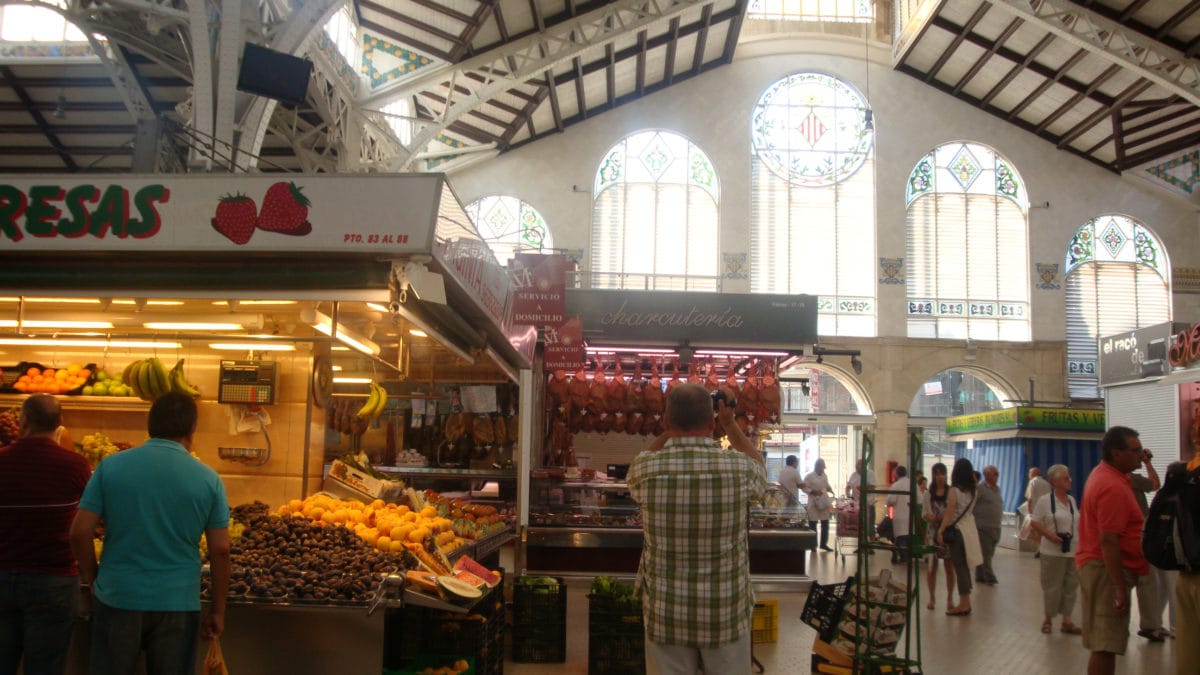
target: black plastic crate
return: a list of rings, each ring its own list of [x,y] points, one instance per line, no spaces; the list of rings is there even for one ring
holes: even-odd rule
[[[606,596],[589,594],[589,635],[588,668],[589,675],[631,675],[645,672],[645,656],[644,631],[641,602],[618,602]]]
[[[816,630],[820,639],[826,642],[832,642],[837,633],[837,625],[842,613],[843,606],[849,597],[849,592],[854,583],[854,577],[850,576],[843,582],[835,584],[820,584],[813,581],[801,615],[802,621]]]
[[[553,577],[556,583],[532,583],[518,578],[512,585],[513,602],[512,623],[513,628],[512,657],[514,662],[547,663],[565,662],[566,658],[566,621],[567,587],[563,578]]]
[[[422,656],[462,654],[474,658],[475,672],[479,675],[502,675],[504,662],[506,614],[504,600],[504,582],[491,589],[464,614],[412,606],[388,610],[385,618],[384,666],[393,669],[406,669]]]

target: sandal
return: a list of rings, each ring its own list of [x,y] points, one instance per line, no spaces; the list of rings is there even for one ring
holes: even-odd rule
[[[1077,625],[1064,623],[1060,629],[1062,633],[1067,634],[1077,635],[1082,633],[1082,629]]]
[[[1041,629],[1042,634],[1050,634],[1052,631],[1052,626],[1051,621],[1048,619],[1043,622]],[[1068,632],[1067,628],[1063,627],[1063,632]]]

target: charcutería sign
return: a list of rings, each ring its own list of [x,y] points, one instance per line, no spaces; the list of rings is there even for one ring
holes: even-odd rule
[[[817,339],[817,297],[810,295],[745,294],[567,289],[567,315],[583,316],[584,334],[590,343],[607,341],[636,342],[647,345],[688,341],[692,344],[723,346],[748,345],[768,345],[791,346],[814,343]]]

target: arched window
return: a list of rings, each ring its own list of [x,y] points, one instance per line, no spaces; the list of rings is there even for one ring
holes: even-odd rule
[[[749,0],[746,12],[747,18],[803,21],[868,22],[874,18],[874,2],[870,0],[826,0],[822,2],[811,0],[804,2],[797,0]]]
[[[907,335],[911,337],[1030,341],[1029,282],[1027,240],[1027,194],[1019,175],[1002,156],[977,143],[958,142],[942,145],[921,159],[909,176],[906,192],[907,212]]]
[[[683,136],[667,131],[651,130],[629,135],[607,151],[595,176],[591,245],[592,287],[694,290],[718,290],[719,274],[718,180],[713,165],[705,153]]]
[[[1104,215],[1087,222],[1076,232],[1067,248],[1064,269],[1066,284],[1066,311],[1068,350],[1068,393],[1075,398],[1099,398],[1097,338],[1164,322],[1171,319],[1170,267],[1166,252],[1155,236],[1141,223],[1120,215]]]
[[[536,252],[553,247],[552,236],[542,216],[534,207],[515,197],[495,195],[480,198],[467,205],[465,211],[475,225],[484,241],[488,243],[500,264],[506,266],[516,252]]]
[[[819,73],[796,73],[773,83],[759,99],[752,114],[751,255],[751,291],[766,293],[806,293],[818,296],[818,332],[822,335],[874,336],[876,332],[876,304],[873,131],[867,103],[858,91],[841,80]]]
[[[343,7],[332,15],[325,25],[324,30],[337,50],[353,68],[360,62],[361,50],[358,35],[358,29],[348,5]]]
[[[954,441],[947,437],[945,419],[961,415],[976,414],[1011,407],[1017,404],[1015,392],[1009,391],[1007,386],[992,374],[979,369],[952,368],[937,373],[924,382],[920,390],[916,392],[910,403],[908,411],[910,428],[920,429],[924,459],[922,467],[928,477],[931,464],[941,461],[949,465],[955,457]]]

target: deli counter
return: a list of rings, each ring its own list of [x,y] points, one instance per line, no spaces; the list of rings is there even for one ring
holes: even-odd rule
[[[604,574],[631,575],[636,573],[643,543],[643,533],[640,512],[630,497],[628,485],[624,482],[559,479],[533,476],[530,481],[528,525],[521,534],[527,570],[531,573],[570,576]],[[806,552],[816,548],[817,535],[807,524],[803,506],[778,506],[769,497],[765,503],[748,509],[751,577],[757,582],[783,583],[806,582]]]

